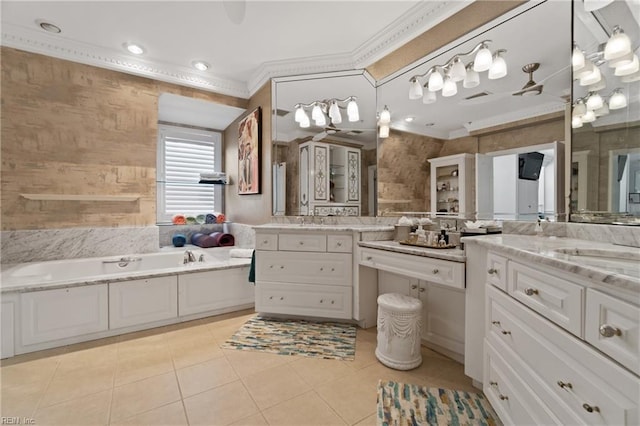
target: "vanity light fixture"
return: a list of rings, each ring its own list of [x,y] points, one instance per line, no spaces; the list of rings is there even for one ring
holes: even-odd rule
[[[581,117],[577,116],[573,116],[572,119],[571,124],[572,128],[579,128],[583,127],[583,123]]]
[[[353,122],[359,121],[359,111],[355,96],[350,96],[344,99],[332,99],[320,101],[314,101],[307,104],[299,103],[294,106],[295,110],[294,120],[303,128],[310,127],[310,120],[308,115],[306,109],[311,109],[311,118],[316,126],[324,126],[327,124],[326,115],[328,115],[332,124],[338,124],[342,122],[342,116],[339,108],[346,108],[348,121]],[[346,106],[341,106],[341,104],[346,104]]]
[[[209,64],[205,62],[200,60],[196,60],[191,63],[194,68],[200,71],[205,71],[209,69],[210,67],[210,65]]]
[[[615,68],[614,75],[617,76],[624,76],[633,74],[637,72],[640,68],[640,62],[637,55],[634,54],[631,62],[627,64],[618,66]]]
[[[588,110],[596,110],[602,107],[604,102],[602,97],[597,93],[593,92],[589,92],[586,103],[586,106]]]
[[[630,75],[624,76],[621,78],[621,82],[626,83],[631,83],[640,80],[640,71]]]
[[[390,129],[388,125],[381,125],[379,131],[379,137],[381,138],[385,138],[389,137],[389,133]]]
[[[603,102],[603,105],[598,109],[594,110],[594,113],[596,117],[600,117],[603,116],[608,115],[610,111],[609,110],[607,102]]]
[[[609,61],[608,62],[608,66],[611,68],[616,68],[620,66],[624,66],[630,64],[633,60],[634,56],[635,56],[633,52],[630,52],[626,55],[621,56],[618,58],[613,59]]]
[[[583,115],[581,117],[582,122],[585,123],[589,123],[595,121],[596,117],[594,112],[591,110],[587,110],[587,112]]]
[[[620,26],[616,25],[613,29],[613,32],[605,46],[604,53],[604,59],[608,61],[609,60],[618,58],[622,56],[626,55],[632,51],[631,46],[631,42],[630,38],[626,35]]]
[[[572,59],[572,67],[574,72],[580,69],[585,66],[585,56],[583,52],[575,42],[573,46]]]
[[[582,98],[581,98],[577,100],[576,101],[573,109],[572,116],[574,117],[578,116],[579,117],[583,116],[587,111],[587,108]]]
[[[627,106],[627,99],[625,95],[622,91],[622,88],[616,88],[613,92],[609,100],[609,110],[615,110],[623,108]]]
[[[579,83],[582,86],[589,86],[597,83],[601,80],[602,76],[602,75],[598,67],[599,66],[594,65],[593,68],[592,72],[589,73],[580,78]]]
[[[145,49],[141,46],[140,45],[135,43],[128,42],[123,44],[124,48],[131,53],[135,55],[142,55],[145,51]]]
[[[383,110],[380,114],[379,121],[380,124],[388,124],[392,121],[391,120],[390,112],[387,105],[385,105]]]
[[[589,86],[588,89],[589,92],[594,92],[605,89],[606,87],[606,79],[604,74],[601,74],[601,80],[596,83]]]
[[[423,103],[428,104],[436,101],[435,92],[442,90],[442,97],[449,97],[457,94],[457,82],[462,81],[464,88],[473,88],[480,84],[479,72],[489,70],[489,79],[496,79],[501,78],[507,75],[507,65],[502,55],[507,51],[499,48],[493,55],[487,46],[492,40],[484,40],[476,45],[471,51],[456,54],[442,65],[435,65],[429,68],[424,74],[412,76],[409,81],[410,85],[409,94],[409,99],[417,99],[422,97]],[[463,57],[475,55],[473,61],[465,65]],[[426,77],[427,83],[423,86],[419,80]],[[425,93],[424,87],[433,94]]]

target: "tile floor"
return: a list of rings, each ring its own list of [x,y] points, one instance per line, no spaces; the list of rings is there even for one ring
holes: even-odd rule
[[[19,356],[3,361],[0,369],[1,385],[1,415],[33,420],[35,425],[55,424],[64,425],[376,425],[376,383],[382,378],[426,385],[475,391],[460,364],[423,347],[423,365],[411,371],[397,371],[385,367],[377,361],[374,354],[376,338],[375,329],[358,329],[355,361],[328,360],[245,351],[220,349],[219,345],[229,337],[254,313],[249,310],[185,323]]]

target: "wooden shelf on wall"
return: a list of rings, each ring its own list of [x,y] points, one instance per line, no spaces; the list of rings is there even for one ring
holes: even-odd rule
[[[141,196],[138,194],[108,195],[102,195],[98,194],[94,195],[88,194],[33,194],[27,193],[25,194],[19,194],[24,198],[29,200],[48,201],[97,201],[120,202],[130,202],[138,200]]]

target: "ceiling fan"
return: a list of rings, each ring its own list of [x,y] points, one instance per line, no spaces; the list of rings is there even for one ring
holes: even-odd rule
[[[557,71],[551,74],[537,83],[533,78],[533,73],[540,68],[540,63],[530,63],[522,66],[522,71],[529,74],[529,79],[522,88],[516,91],[510,91],[498,93],[483,92],[471,96],[464,99],[459,102],[460,105],[474,105],[486,103],[501,99],[510,95],[515,96],[532,96],[545,95],[566,100],[566,96],[560,96],[547,93],[543,91],[544,83],[562,73],[567,71],[568,66],[563,67]]]
[[[325,138],[330,135],[334,135],[338,133],[343,133],[346,135],[351,135],[351,136],[360,134],[364,132],[375,131],[377,129],[360,129],[350,128],[340,129],[336,127],[332,126],[327,126],[320,132],[314,135],[312,138],[313,141],[319,141]]]

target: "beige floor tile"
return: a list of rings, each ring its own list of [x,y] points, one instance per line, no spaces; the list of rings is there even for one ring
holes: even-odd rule
[[[377,380],[374,380],[373,371],[357,371],[340,379],[318,387],[317,386],[316,391],[324,401],[328,403],[337,413],[337,414],[349,424],[353,424],[375,413],[376,409],[377,389]]]
[[[189,341],[176,345],[170,344],[170,349],[175,368],[178,369],[210,360],[224,357],[224,354],[218,342],[211,337],[208,341]]]
[[[287,356],[257,351],[251,351],[232,349],[222,349],[225,356],[229,361],[238,375],[244,377],[269,368],[286,364],[294,360],[296,356]]]
[[[184,399],[185,406],[188,419],[190,425],[227,425],[258,413],[258,408],[240,380],[236,381]]]
[[[353,426],[377,426],[378,424],[377,414],[373,414],[354,424],[356,425]]]
[[[3,381],[0,395],[0,415],[6,417],[32,417],[41,399],[45,392],[48,383],[44,382],[27,383],[20,385],[6,385]]]
[[[223,357],[184,368],[176,371],[183,398],[238,380],[239,378],[232,368],[230,363]]]
[[[243,378],[243,381],[247,389],[258,406],[262,410],[302,394],[312,389],[295,371],[290,365],[282,365],[261,371]]]
[[[109,410],[111,402],[111,397],[112,389],[104,391],[58,404],[38,409],[34,416],[35,424],[40,425],[79,425],[83,426],[96,425],[107,425],[109,418]]]
[[[313,391],[311,391],[287,401],[283,402],[263,411],[263,414],[269,424],[281,426],[294,426],[303,425],[310,426],[317,425],[319,426],[342,425],[346,424],[335,412],[331,407],[327,404]]]
[[[173,363],[169,352],[150,352],[147,354],[140,354],[136,356],[119,357],[117,361],[117,366],[115,378],[115,386],[119,386],[141,380],[147,378],[160,375],[174,370]]]
[[[145,356],[152,353],[169,353],[169,349],[165,340],[163,334],[155,334],[153,335],[126,339],[118,341],[118,358],[121,359],[141,356]]]
[[[4,365],[0,369],[0,376],[3,388],[7,385],[21,385],[31,383],[38,383],[50,381],[58,366],[60,357],[56,356],[54,357],[37,359]]]
[[[267,426],[269,425],[264,417],[261,413],[256,413],[256,414],[246,417],[230,424],[230,426]]]
[[[208,325],[195,325],[190,327],[186,327],[164,333],[164,337],[167,344],[171,346],[178,346],[196,341],[197,342],[201,342],[214,341],[213,336],[210,331]]]
[[[116,344],[109,345],[68,352],[58,358],[60,362],[57,373],[62,374],[71,373],[83,369],[108,368],[106,367],[114,366],[117,361],[117,348]]]
[[[356,348],[355,359],[348,365],[355,370],[361,369],[378,362],[378,361],[375,355],[376,343],[368,342],[364,341],[356,342]]]
[[[52,381],[48,387],[41,403],[42,407],[53,405],[68,400],[74,399],[85,396],[112,388],[116,367],[115,363],[110,363],[99,367],[87,368],[82,368],[72,371],[56,371]]]
[[[184,426],[188,425],[185,412],[182,401],[178,401],[173,403],[166,405],[126,419],[110,423],[110,425],[114,425],[156,426]]]
[[[336,380],[354,371],[349,365],[351,361],[330,360],[317,358],[303,357],[298,357],[289,364],[303,379],[307,383],[312,387],[315,387],[331,381]]]
[[[118,421],[162,406],[180,400],[180,393],[174,371],[173,372],[149,378],[136,382],[114,388],[111,409],[111,421]]]
[[[10,358],[0,360],[0,366],[4,367],[9,366],[46,359],[50,360],[54,360],[61,355],[67,352],[67,347],[63,346],[63,347],[54,348],[15,356]]]

